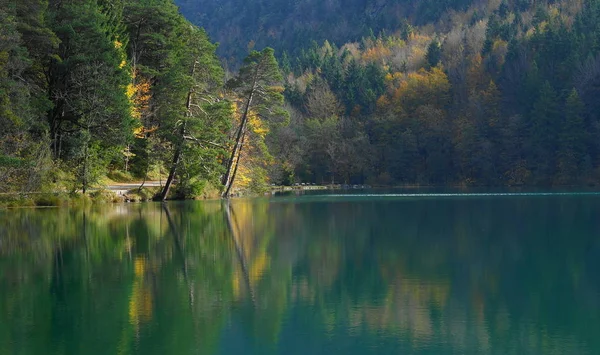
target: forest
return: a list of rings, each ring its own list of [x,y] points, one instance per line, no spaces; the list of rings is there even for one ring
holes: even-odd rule
[[[194,197],[213,191],[223,196],[241,192],[263,192],[270,184],[287,185],[301,182],[323,184],[510,186],[553,186],[595,184],[600,177],[600,41],[600,0],[548,1],[407,1],[358,0],[347,2],[282,1],[132,0],[0,0],[0,192],[63,191],[89,191],[108,179],[166,180],[157,199]]]
[[[235,180],[260,181],[264,186],[266,177],[259,165],[249,173],[238,167],[242,155],[267,156],[264,140],[266,125],[285,123],[287,115],[280,107],[283,102],[283,86],[279,85],[282,78],[272,49],[251,52],[236,76],[225,80],[225,72],[205,31],[189,23],[171,0],[7,1],[3,0],[0,13],[2,26],[0,40],[0,120],[4,129],[0,135],[0,191],[87,191],[102,185],[108,176],[114,180],[159,178],[167,181],[155,198],[186,198],[200,195],[208,188],[228,194]]]

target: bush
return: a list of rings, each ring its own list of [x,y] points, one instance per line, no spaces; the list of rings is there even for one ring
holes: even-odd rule
[[[42,195],[35,196],[34,200],[35,206],[40,207],[57,207],[64,206],[68,205],[69,201],[68,197],[63,194],[40,194]]]

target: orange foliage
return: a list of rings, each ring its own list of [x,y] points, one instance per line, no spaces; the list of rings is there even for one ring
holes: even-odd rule
[[[429,105],[441,109],[445,108],[449,101],[450,83],[447,76],[441,68],[436,67],[429,71],[422,69],[417,72],[409,73],[394,92],[391,98],[392,104],[400,106],[408,112],[412,112],[422,105]]]
[[[376,46],[370,48],[364,51],[362,55],[362,60],[365,62],[374,62],[384,64],[391,55],[391,50],[383,45],[380,41]]]

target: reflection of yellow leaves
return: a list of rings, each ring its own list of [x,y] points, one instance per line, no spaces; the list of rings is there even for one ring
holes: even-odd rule
[[[144,278],[146,271],[146,259],[142,257],[137,257],[134,262],[134,268],[135,278],[129,302],[129,320],[131,324],[137,327],[140,323],[149,321],[152,317],[153,309],[153,300],[150,288],[144,284]]]
[[[235,269],[232,279],[232,285],[233,295],[234,299],[239,299],[241,292],[240,282],[242,282],[241,276],[239,270]]]
[[[139,257],[135,259],[134,264],[134,270],[136,277],[141,277],[144,275],[146,268],[146,262],[145,258]]]
[[[268,268],[270,263],[270,259],[265,251],[261,251],[261,252],[255,259],[250,269],[249,277],[251,282],[255,282],[259,280]]]

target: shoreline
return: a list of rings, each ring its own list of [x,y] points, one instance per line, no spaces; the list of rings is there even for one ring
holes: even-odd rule
[[[49,208],[78,207],[96,204],[122,204],[156,202],[153,198],[161,187],[157,186],[144,186],[141,191],[132,191],[138,189],[139,185],[127,183],[117,185],[121,187],[135,187],[131,189],[116,189],[112,188],[96,189],[86,194],[79,193],[57,192],[0,193],[0,210],[31,208]],[[230,198],[247,198],[265,196],[276,196],[277,194],[294,192],[299,193],[315,191],[328,191],[345,190],[352,191],[408,189],[410,190],[447,188],[461,190],[486,189],[493,190],[497,189],[514,190],[524,192],[546,191],[559,189],[576,190],[586,190],[590,192],[600,192],[600,185],[569,185],[548,187],[531,185],[525,186],[477,186],[445,185],[415,185],[393,186],[345,185],[311,185],[309,186],[272,186],[263,194],[233,194]],[[166,201],[214,201],[224,199],[215,195],[207,195],[189,199],[170,199]]]

